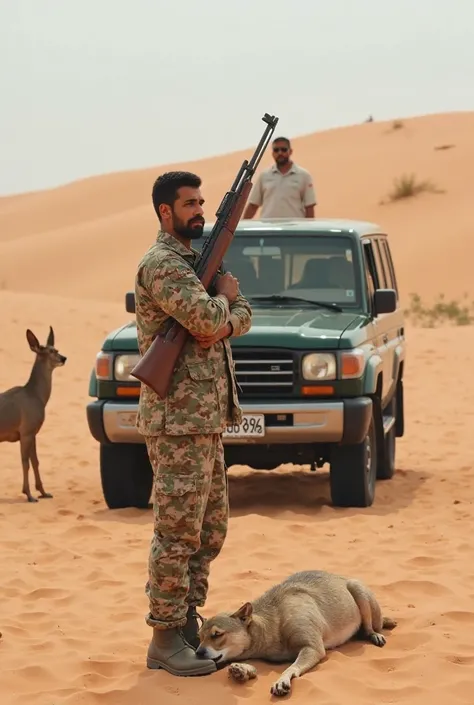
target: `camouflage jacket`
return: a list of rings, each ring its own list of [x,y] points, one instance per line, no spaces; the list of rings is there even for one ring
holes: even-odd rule
[[[139,264],[135,282],[136,316],[139,351],[143,356],[156,334],[165,331],[171,317],[189,330],[190,334],[177,363],[167,397],[163,401],[145,384],[141,385],[137,425],[139,432],[144,435],[168,434],[173,435],[222,433],[230,421],[238,422],[241,418],[241,410],[238,402],[234,364],[229,340],[225,338],[204,350],[192,334],[212,335],[228,322],[232,325],[232,337],[247,333],[251,325],[251,308],[243,296],[239,295],[231,306],[223,295],[209,296],[192,267],[197,254],[195,250],[188,250],[171,235],[160,231],[155,242],[145,254]]]

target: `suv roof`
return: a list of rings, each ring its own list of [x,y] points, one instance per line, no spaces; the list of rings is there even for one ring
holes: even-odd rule
[[[351,234],[360,238],[366,236],[374,234],[381,235],[385,234],[379,225],[370,222],[347,219],[303,218],[275,218],[253,219],[241,219],[235,232],[258,236],[263,231],[271,231],[276,234],[276,231],[281,230],[286,232],[291,231],[297,233],[326,233],[331,230],[336,234]],[[212,228],[214,222],[205,224],[204,232],[208,234]]]

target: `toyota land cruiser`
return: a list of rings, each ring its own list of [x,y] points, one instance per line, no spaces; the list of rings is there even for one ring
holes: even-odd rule
[[[331,502],[337,506],[367,507],[373,504],[377,479],[390,479],[394,473],[396,438],[404,435],[403,380],[406,342],[396,277],[387,234],[379,226],[363,221],[300,219],[241,220],[223,265],[238,277],[242,291],[253,308],[253,324],[248,334],[231,340],[243,417],[242,424],[229,427],[223,437],[227,465],[243,464],[253,468],[270,470],[284,463],[309,464],[313,471],[329,463]],[[134,318],[105,337],[91,374],[87,415],[91,435],[100,443],[100,471],[104,497],[109,508],[148,506],[152,484],[152,472],[143,440],[135,426],[140,383],[129,375],[139,356]],[[126,293],[126,311],[134,314],[134,293]]]

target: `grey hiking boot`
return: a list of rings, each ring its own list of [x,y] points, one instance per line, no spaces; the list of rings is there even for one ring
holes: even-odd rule
[[[180,629],[169,629],[165,630],[153,629],[153,637],[148,649],[147,658],[147,668],[152,669],[163,669],[176,676],[193,676],[206,675],[217,671],[216,665],[213,660],[199,658],[192,647],[186,642]]]
[[[182,632],[185,639],[194,649],[198,648],[200,643],[198,634],[199,626],[198,619],[201,620],[201,624],[205,620],[199,615],[194,606],[189,606],[187,613],[187,620],[186,625],[182,628]]]

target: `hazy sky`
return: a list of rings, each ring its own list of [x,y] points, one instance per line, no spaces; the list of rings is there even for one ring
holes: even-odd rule
[[[291,136],[363,121],[370,114],[380,120],[426,113],[474,109],[474,0],[204,0],[200,2],[152,0],[0,0],[0,195],[49,187],[98,173],[139,168],[207,156],[251,146],[260,138],[264,111],[280,116],[277,132]]]

